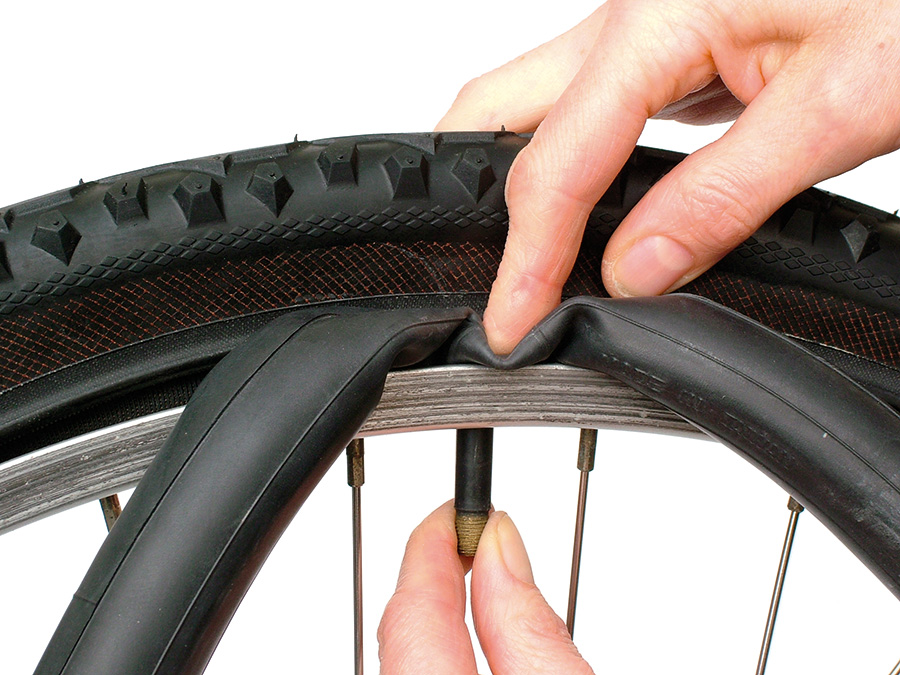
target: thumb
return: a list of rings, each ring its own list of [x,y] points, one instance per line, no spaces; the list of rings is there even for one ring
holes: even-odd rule
[[[520,535],[511,518],[503,512],[494,512],[482,535],[473,565],[472,588],[472,603],[474,623],[482,648],[494,675],[551,675],[555,674],[578,675],[593,673],[590,667],[581,657],[570,638],[564,622],[552,610],[534,583],[531,566]]]
[[[790,198],[820,180],[852,168],[881,151],[867,135],[871,129],[849,102],[846,110],[836,112],[814,92],[826,75],[820,72],[803,72],[801,77],[783,74],[766,87],[722,138],[689,156],[651,189],[625,219],[610,239],[604,254],[603,280],[612,296],[648,296],[671,291],[694,279],[752,234],[769,217]]]

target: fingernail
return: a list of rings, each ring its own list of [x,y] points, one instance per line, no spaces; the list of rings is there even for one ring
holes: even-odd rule
[[[688,272],[694,266],[694,256],[687,248],[678,242],[665,236],[655,235],[637,241],[620,258],[616,263],[613,270],[614,281],[620,294],[624,296],[650,296],[662,294]]]
[[[527,553],[520,535],[512,520],[508,515],[504,515],[498,526],[498,540],[502,558],[509,572],[516,578],[523,582],[530,584],[534,583],[533,573]]]

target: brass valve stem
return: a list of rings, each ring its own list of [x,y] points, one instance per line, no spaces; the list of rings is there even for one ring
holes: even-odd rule
[[[455,499],[457,536],[459,553],[466,556],[474,556],[482,533],[488,519],[491,503],[491,488],[493,429],[488,428],[462,429],[457,431],[456,481]]]

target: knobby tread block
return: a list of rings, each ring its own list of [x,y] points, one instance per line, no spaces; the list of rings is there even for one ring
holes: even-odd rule
[[[846,243],[853,260],[858,263],[864,258],[878,250],[880,237],[876,228],[872,223],[864,224],[858,217],[840,230],[840,231]]]
[[[246,190],[262,203],[275,215],[279,215],[282,209],[294,191],[278,164],[274,161],[258,164]]]
[[[68,264],[71,260],[76,248],[81,240],[81,234],[64,215],[57,210],[53,210],[42,214],[39,218],[31,239],[32,245],[50,254],[64,263]]]
[[[293,142],[169,164],[89,182],[0,211],[0,242],[6,255],[0,266],[0,316],[14,313],[131,278],[215,259],[247,255],[262,248],[315,247],[391,237],[427,238],[489,236],[502,240],[508,220],[502,190],[511,161],[529,139],[506,131],[427,134],[392,134]],[[899,220],[894,216],[812,189],[784,205],[761,230],[722,263],[742,274],[763,275],[777,280],[828,289],[878,307],[898,312],[900,289],[893,281],[900,263],[896,243]],[[644,193],[682,158],[679,154],[655,149],[637,149],[589,218],[586,238],[592,246],[601,246]],[[127,238],[111,236],[118,229],[128,229]],[[183,239],[186,227],[193,236],[188,244]]]
[[[480,201],[485,192],[497,181],[485,149],[479,148],[467,148],[462,154],[452,169],[452,173],[463,185],[476,202]]]
[[[116,182],[106,192],[103,198],[103,202],[118,226],[125,225],[140,218],[148,217],[147,196],[147,186],[143,178],[139,178],[137,181],[124,179]]]
[[[192,172],[179,182],[173,194],[187,221],[188,227],[195,227],[224,220],[225,219],[221,184],[216,179],[210,176],[196,172]]]
[[[808,245],[812,244],[815,237],[816,215],[813,211],[801,208],[794,211],[782,229],[781,235],[787,239]]]
[[[0,282],[11,279],[11,274],[5,244],[0,241]]]
[[[322,150],[317,157],[317,164],[328,187],[333,187],[343,185],[355,185],[357,182],[359,155],[356,143],[345,143],[337,142]]]
[[[395,199],[419,198],[428,196],[428,161],[423,154],[411,149],[403,148],[389,156],[384,163],[393,188],[393,195]]]

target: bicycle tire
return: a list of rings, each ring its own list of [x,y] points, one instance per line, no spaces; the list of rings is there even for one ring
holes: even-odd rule
[[[7,345],[0,357],[0,462],[88,431],[184,403],[210,367],[235,344],[285,308],[337,300],[379,306],[407,306],[423,302],[482,306],[502,250],[507,218],[502,192],[507,170],[527,137],[500,132],[373,136],[292,143],[181,162],[83,184],[0,211],[0,343]],[[896,216],[811,189],[781,207],[752,238],[684,291],[707,297],[801,341],[891,403],[900,402],[900,295]],[[563,295],[604,295],[599,276],[600,254],[608,236],[642,194],[682,158],[676,153],[638,148],[590,217],[581,254]]]

